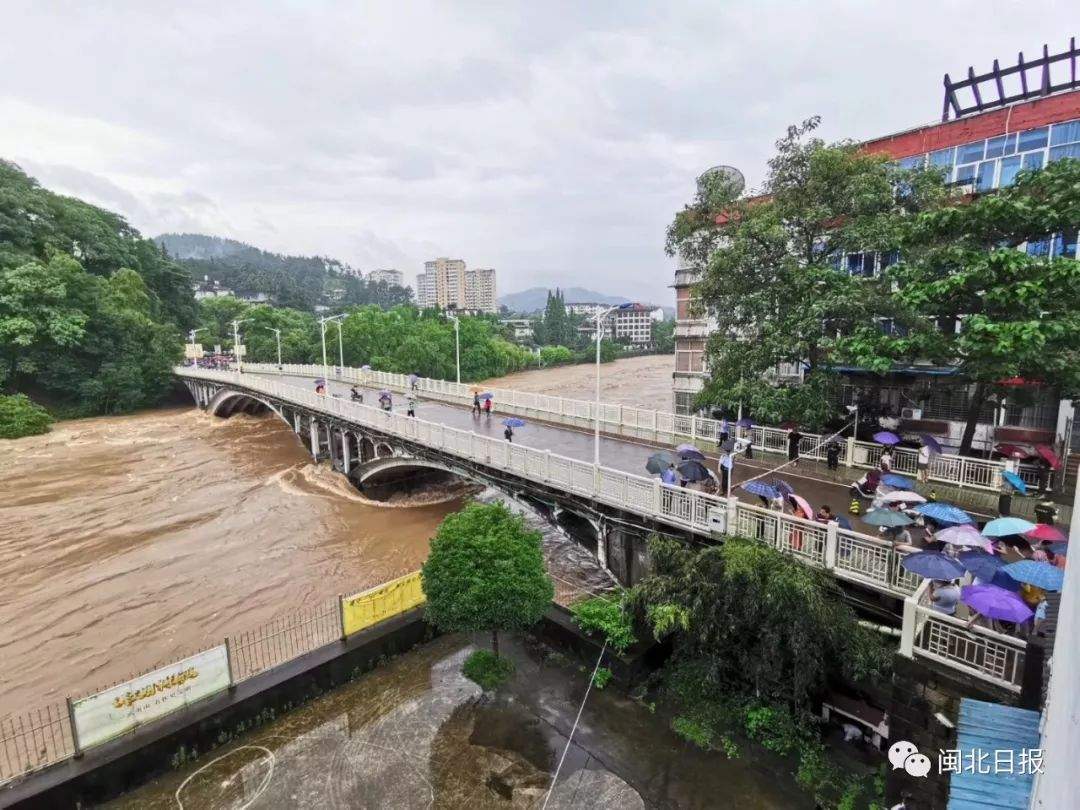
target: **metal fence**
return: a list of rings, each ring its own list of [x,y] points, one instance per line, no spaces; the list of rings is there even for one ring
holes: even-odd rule
[[[504,411],[524,415],[541,416],[548,421],[585,427],[594,425],[598,416],[603,431],[620,435],[672,443],[679,439],[715,441],[721,433],[721,421],[617,404],[591,402],[535,393],[494,388],[489,390]],[[964,456],[939,454],[932,457],[928,473],[930,480],[960,487],[997,491],[1002,485],[1001,473],[1008,468],[1006,461],[980,459]],[[405,391],[413,387],[410,376],[373,370],[329,367],[331,379]],[[755,450],[778,454],[787,454],[788,430],[756,424],[751,428],[729,428],[729,435],[750,439]],[[416,378],[415,389],[426,396],[464,404],[471,401],[475,386],[427,378]],[[882,445],[854,440],[850,437],[838,439],[845,445],[844,462],[849,466],[871,468],[878,466]],[[280,367],[270,364],[244,364],[245,371],[261,374],[322,377],[327,369],[320,365],[288,364]],[[799,452],[803,457],[824,461],[827,435],[803,434]],[[894,470],[911,475],[917,472],[918,450],[898,447],[892,450]],[[1038,484],[1038,467],[1019,464],[1017,471],[1027,484]]]
[[[319,604],[298,608],[259,627],[225,639],[229,665],[228,683],[230,687],[312,651],[346,639],[343,596]],[[80,744],[80,729],[72,709],[73,699],[68,697],[67,701],[0,718],[0,785],[78,755],[94,746]],[[365,598],[375,603],[384,598],[385,604],[378,604],[379,616],[389,618],[415,606],[415,601],[403,605],[398,594],[389,589],[383,595],[382,590],[399,580],[363,592]],[[101,694],[103,688],[90,691],[87,696]],[[133,679],[110,684],[112,689]]]

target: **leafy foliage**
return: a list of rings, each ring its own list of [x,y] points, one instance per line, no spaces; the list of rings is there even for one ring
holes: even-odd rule
[[[180,330],[190,326],[196,313],[188,275],[119,216],[74,199],[49,193],[11,163],[0,161],[0,385],[9,390],[33,390],[51,403],[86,413],[116,412],[151,405],[171,389],[170,367],[180,356]]]
[[[510,678],[514,671],[514,665],[509,659],[501,658],[490,651],[481,649],[475,651],[468,656],[463,666],[462,672],[468,678],[476,683],[485,691],[492,691]]]
[[[27,396],[20,394],[14,395],[0,395],[0,438],[11,439],[40,434],[47,432],[52,421],[51,417],[45,409],[32,402]]]
[[[596,632],[602,634],[611,648],[623,653],[636,643],[632,618],[618,601],[601,597],[593,597],[574,603],[571,607],[571,613],[576,624],[585,632]]]
[[[610,682],[614,676],[612,670],[607,667],[598,667],[593,677],[592,681],[595,688],[602,691]]]
[[[522,518],[511,513],[503,504],[471,504],[444,519],[431,543],[430,554],[422,569],[422,580],[427,602],[427,618],[444,631],[491,631],[494,651],[498,656],[498,631],[522,631],[540,620],[554,596],[554,587],[546,572],[542,554],[540,533],[526,527]]]

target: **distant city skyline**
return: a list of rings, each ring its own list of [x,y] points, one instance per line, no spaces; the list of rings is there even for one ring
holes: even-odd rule
[[[789,124],[820,113],[822,137],[862,139],[936,119],[940,111],[942,74],[963,75],[968,66],[1059,48],[1076,32],[1073,4],[1052,1],[1023,8],[1007,2],[910,3],[891,7],[834,0],[811,4],[542,4],[511,2],[482,10],[427,1],[339,8],[290,3],[66,5],[61,26],[52,5],[16,0],[5,8],[8,27],[0,68],[0,157],[15,161],[47,187],[119,211],[145,235],[186,231],[229,237],[285,254],[332,256],[358,269],[399,268],[411,280],[430,256],[482,257],[483,266],[497,267],[504,291],[582,284],[649,301],[667,301],[674,261],[663,253],[665,227],[693,194],[695,176],[716,163],[735,164],[757,187],[774,144]]]

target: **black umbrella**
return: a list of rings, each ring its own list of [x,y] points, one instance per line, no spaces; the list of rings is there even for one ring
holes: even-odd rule
[[[650,455],[645,465],[647,471],[652,474],[659,474],[670,466],[679,464],[682,460],[680,457],[671,451],[663,450]]]
[[[682,477],[689,482],[696,482],[710,479],[712,476],[710,472],[700,461],[690,459],[682,462],[676,469]]]

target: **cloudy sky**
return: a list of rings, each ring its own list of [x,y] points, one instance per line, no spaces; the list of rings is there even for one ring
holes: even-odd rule
[[[0,64],[0,156],[16,161],[48,187],[118,210],[143,232],[190,231],[233,237],[273,251],[334,256],[362,268],[397,266],[412,282],[424,259],[443,254],[497,269],[500,292],[561,283],[669,304],[672,261],[662,252],[665,224],[692,193],[695,174],[713,164],[730,162],[759,184],[773,143],[789,123],[820,113],[825,137],[863,139],[931,121],[941,115],[941,77],[1036,52],[1046,42],[1059,51],[1078,30],[1074,2],[912,0],[885,4],[862,0],[666,2],[386,2],[65,2],[6,0]]]

